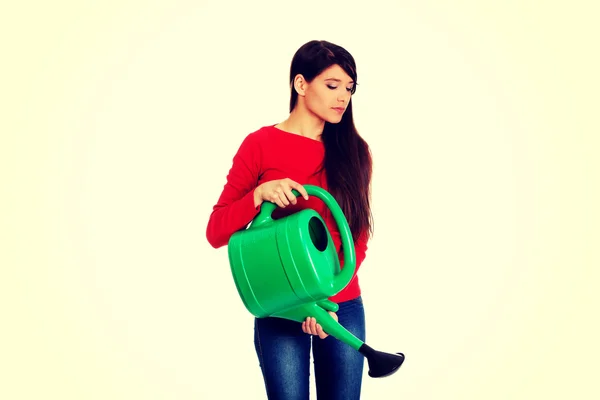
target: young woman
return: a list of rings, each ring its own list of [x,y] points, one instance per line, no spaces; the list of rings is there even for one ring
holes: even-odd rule
[[[291,93],[289,118],[278,124],[265,126],[246,136],[234,157],[222,194],[214,207],[207,226],[207,239],[214,248],[226,245],[232,234],[245,227],[259,213],[261,204],[266,201],[278,204],[272,218],[279,218],[307,207],[312,208],[322,215],[335,243],[343,267],[343,254],[338,228],[329,210],[321,200],[307,195],[303,185],[308,184],[323,187],[337,200],[347,219],[354,239],[356,255],[356,272],[350,283],[330,300],[339,304],[339,312],[330,314],[359,339],[365,341],[365,316],[357,272],[366,255],[367,243],[372,231],[372,218],[370,206],[370,189],[372,169],[371,153],[367,144],[359,135],[354,125],[351,99],[356,90],[357,74],[354,58],[344,48],[326,41],[310,41],[298,49],[291,62],[290,79]],[[312,345],[317,395],[319,399],[359,399],[365,357],[348,345],[328,335],[310,316],[303,323],[277,318],[255,318],[254,342],[268,397],[272,399],[309,399],[310,350]],[[291,193],[294,188],[302,195],[296,197]]]

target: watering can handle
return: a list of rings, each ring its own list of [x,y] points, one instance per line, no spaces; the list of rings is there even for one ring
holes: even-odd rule
[[[333,290],[337,293],[343,289],[350,281],[353,276],[356,265],[356,257],[353,239],[348,223],[339,205],[332,195],[322,188],[314,185],[303,185],[309,195],[313,195],[322,200],[331,211],[339,230],[342,244],[344,263],[344,267],[335,278]],[[271,216],[277,205],[272,202],[266,201],[262,203],[260,212],[253,221],[249,229],[273,221]],[[292,188],[292,192],[297,198],[301,194],[296,190]]]

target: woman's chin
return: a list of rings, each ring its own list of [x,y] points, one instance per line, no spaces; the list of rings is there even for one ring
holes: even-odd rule
[[[327,122],[331,124],[337,124],[341,122],[342,118],[342,116],[339,116],[335,117],[330,117],[324,120]]]

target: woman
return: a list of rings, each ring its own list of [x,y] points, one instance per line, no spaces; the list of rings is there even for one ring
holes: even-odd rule
[[[207,228],[207,239],[214,248],[225,246],[233,233],[244,228],[259,213],[261,204],[266,201],[278,204],[272,218],[278,218],[308,207],[314,209],[322,215],[331,234],[343,266],[343,253],[338,228],[329,210],[320,199],[308,196],[302,185],[311,184],[324,188],[337,200],[347,219],[354,239],[356,255],[356,272],[350,283],[330,300],[339,304],[339,312],[330,314],[343,326],[361,340],[365,342],[365,317],[357,273],[366,255],[367,243],[372,231],[370,203],[370,191],[372,164],[369,147],[357,132],[353,122],[351,97],[356,91],[357,76],[354,58],[343,48],[326,41],[310,41],[299,48],[292,60],[290,74],[291,96],[289,117],[279,124],[265,126],[246,136],[234,158],[222,193],[210,217]],[[311,343],[313,353],[317,396],[321,399],[359,399],[365,357],[348,345],[328,335],[310,316],[303,323],[277,318],[255,318],[254,342],[269,399],[308,399]],[[294,188],[302,195],[297,197],[291,193]]]

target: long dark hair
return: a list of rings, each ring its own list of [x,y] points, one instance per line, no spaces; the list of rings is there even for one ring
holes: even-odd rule
[[[359,134],[354,124],[352,110],[352,103],[351,98],[340,122],[336,124],[326,122],[321,136],[325,150],[325,154],[321,169],[326,171],[328,191],[336,199],[345,215],[355,240],[364,232],[369,236],[373,233],[372,214],[370,205],[372,166],[372,157],[368,144]],[[296,104],[298,95],[293,86],[295,75],[302,74],[306,81],[310,82],[325,69],[337,64],[351,77],[354,82],[352,93],[356,91],[357,77],[355,61],[351,54],[343,48],[330,42],[313,40],[300,47],[295,54],[291,62],[290,75],[291,96],[289,109],[291,113]]]

